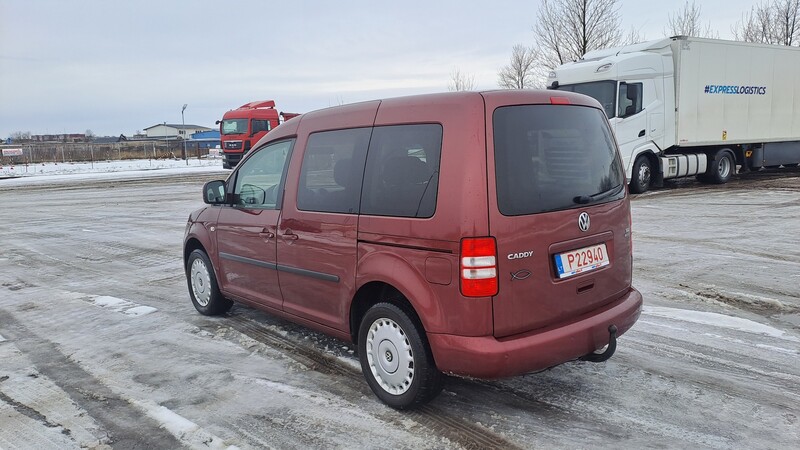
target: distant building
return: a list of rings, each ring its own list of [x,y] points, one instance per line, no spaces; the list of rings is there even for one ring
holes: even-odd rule
[[[182,138],[187,138],[192,135],[199,132],[212,131],[211,128],[187,124],[188,125],[176,124],[158,124],[144,129],[147,139],[153,139],[172,140]]]
[[[209,131],[205,131],[197,132],[191,135],[188,144],[194,148],[201,149],[212,149],[220,146],[220,134],[219,130],[211,130]]]
[[[48,134],[46,135],[31,135],[30,140],[32,142],[54,142],[67,143],[86,142],[89,140],[85,134]]]

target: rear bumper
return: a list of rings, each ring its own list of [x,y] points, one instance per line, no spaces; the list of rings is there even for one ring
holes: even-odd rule
[[[619,337],[636,322],[641,312],[642,297],[638,290],[632,289],[617,301],[568,322],[522,334],[500,339],[489,336],[472,337],[441,334],[427,334],[437,366],[442,372],[487,379],[508,377],[541,370],[579,358],[607,345],[609,341],[609,325],[617,325]]]

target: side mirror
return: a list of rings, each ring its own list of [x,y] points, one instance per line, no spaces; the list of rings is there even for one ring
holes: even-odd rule
[[[217,205],[225,203],[226,192],[225,191],[225,182],[221,180],[216,180],[205,183],[203,190],[203,199],[206,204]]]

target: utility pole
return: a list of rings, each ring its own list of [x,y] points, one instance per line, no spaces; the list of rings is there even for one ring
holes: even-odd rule
[[[184,113],[185,109],[187,108],[188,104],[184,104],[181,109],[182,121],[183,144],[183,157],[186,161],[188,167],[189,162],[186,147],[186,141],[187,135],[185,126]]]

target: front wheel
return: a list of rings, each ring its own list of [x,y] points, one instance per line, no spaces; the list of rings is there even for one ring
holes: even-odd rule
[[[370,387],[379,399],[392,408],[401,409],[415,408],[433,399],[442,389],[444,376],[436,367],[433,357],[424,335],[424,330],[405,312],[394,304],[380,302],[369,309],[362,320],[359,330],[358,350],[363,373]]]
[[[212,264],[206,253],[203,250],[197,249],[192,251],[187,260],[187,279],[191,300],[197,311],[204,315],[210,316],[223,314],[231,309],[233,302],[225,298],[219,290]]]
[[[649,189],[652,177],[652,167],[650,159],[643,155],[637,158],[634,163],[632,177],[630,185],[630,191],[635,194],[644,193]]]

